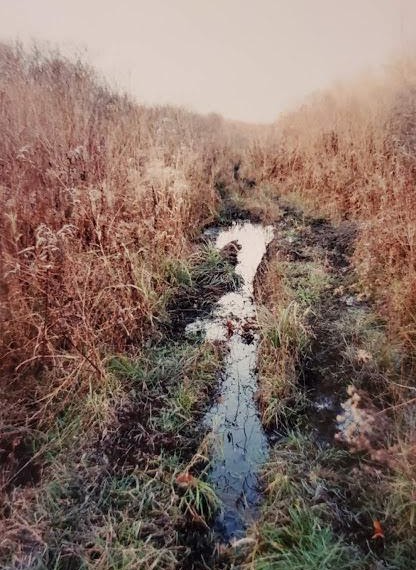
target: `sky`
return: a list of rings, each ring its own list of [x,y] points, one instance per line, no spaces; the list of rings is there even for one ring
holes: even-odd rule
[[[296,106],[310,93],[373,68],[378,68],[402,52],[416,52],[416,0],[0,0],[0,40],[47,41],[69,53],[87,52],[87,58],[110,82],[134,95],[141,102],[155,104],[177,104],[202,113],[217,112],[228,118],[250,122],[272,122],[282,112]]]

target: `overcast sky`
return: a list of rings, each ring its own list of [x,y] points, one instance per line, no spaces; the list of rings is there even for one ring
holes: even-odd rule
[[[90,62],[103,71],[107,78],[134,94],[143,102],[180,104],[202,112],[218,112],[229,118],[255,122],[273,121],[281,111],[294,106],[307,94],[336,80],[347,78],[366,69],[388,62],[394,54],[413,49],[416,44],[416,0],[0,0],[0,39],[45,40],[61,45],[66,50],[87,49]]]

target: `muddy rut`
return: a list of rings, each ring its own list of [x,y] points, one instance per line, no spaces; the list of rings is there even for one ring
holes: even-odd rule
[[[68,490],[61,491],[70,508],[78,509],[74,526],[80,552],[86,527],[99,516],[97,493],[124,476],[123,483],[130,492],[136,491],[142,509],[143,497],[147,498],[149,507],[140,530],[140,539],[157,548],[166,546],[169,558],[163,568],[202,569],[257,568],[253,552],[268,554],[261,535],[268,497],[264,474],[273,457],[273,452],[294,426],[299,427],[321,446],[336,450],[342,448],[342,426],[337,418],[344,410],[348,384],[371,386],[377,379],[375,372],[350,356],[359,350],[359,339],[353,326],[346,329],[345,323],[371,313],[371,306],[355,290],[356,278],[350,264],[357,229],[347,221],[335,227],[323,219],[308,217],[281,201],[281,216],[270,227],[250,218],[234,221],[225,227],[211,228],[201,240],[212,243],[227,262],[224,271],[228,278],[219,286],[210,282],[208,287],[185,292],[171,309],[173,326],[163,345],[155,345],[140,365],[115,359],[113,373],[127,379],[132,395],[117,408],[115,423],[88,446],[89,465],[76,466],[68,476]],[[261,378],[261,344],[264,339],[259,312],[267,302],[259,293],[267,270],[275,260],[281,262],[282,277],[301,300],[310,342],[296,361],[296,387],[303,395],[303,404],[265,424],[260,403]],[[341,482],[336,493],[327,490],[313,500],[325,504],[333,531],[343,536],[366,555],[374,548],[382,549],[383,545],[371,543],[372,520],[362,507],[362,497],[345,484],[337,465],[327,464]],[[189,482],[208,482],[220,500],[220,507],[212,519],[196,516],[195,509],[182,512],[178,506],[188,490],[178,484],[181,476]],[[178,400],[185,377],[192,389],[204,374],[211,379],[200,383],[191,416],[181,423],[167,423],[178,420]],[[305,277],[310,266],[319,267],[326,283],[313,293]],[[204,373],[204,354],[199,344],[201,336],[209,341],[211,359],[217,351],[223,355]],[[78,556],[68,549],[64,554],[71,570],[83,567]],[[341,468],[352,473],[360,467],[354,456],[350,454]],[[209,445],[195,463],[200,447],[208,439]],[[288,451],[284,456],[287,463],[296,461]],[[136,504],[131,515],[133,521],[138,517]],[[150,505],[160,507],[160,512],[150,511]],[[228,276],[232,264],[236,272]],[[368,356],[361,350],[361,358]]]
[[[298,287],[297,279],[307,264],[319,262],[327,275],[329,283],[314,301],[307,321],[312,340],[308,350],[302,357],[297,369],[298,382],[305,395],[307,404],[297,416],[312,429],[313,437],[324,445],[337,447],[336,436],[340,428],[336,419],[342,410],[341,404],[346,398],[346,385],[355,380],[365,382],[365,373],[352,364],[345,356],[345,343],[344,332],[340,324],[349,313],[369,311],[367,303],[350,290],[355,278],[350,263],[356,231],[353,224],[346,222],[335,228],[326,219],[308,217],[289,206],[281,204],[282,216],[272,229],[249,223],[236,223],[221,233],[213,231],[218,246],[225,246],[231,242],[244,249],[240,257],[240,274],[248,280],[239,292],[227,294],[221,299],[211,315],[188,326],[188,332],[203,331],[208,338],[225,342],[227,355],[218,397],[205,417],[204,426],[217,437],[217,446],[213,448],[212,464],[209,477],[224,506],[214,523],[214,541],[232,544],[249,532],[248,524],[255,523],[261,510],[262,495],[258,475],[268,458],[268,447],[285,435],[288,426],[277,421],[274,427],[265,433],[261,427],[255,401],[256,379],[256,354],[259,338],[255,331],[256,309],[253,298],[269,262],[277,257],[286,263],[288,275],[284,277],[292,281],[292,287]],[[358,510],[357,500],[346,495],[331,506],[342,514],[343,523],[334,518],[334,528],[351,536],[351,540],[365,549],[369,523],[353,513]],[[246,276],[244,270],[244,257],[249,251],[256,261]],[[228,553],[222,561],[215,557],[211,560],[212,567],[229,567]],[[244,327],[251,328],[248,338],[244,336]],[[189,567],[201,568],[196,559]],[[254,230],[261,245],[252,234]],[[350,468],[355,466],[352,458]],[[198,547],[192,554],[197,555]]]
[[[243,536],[248,525],[254,521],[261,498],[258,479],[258,472],[268,455],[267,439],[261,424],[254,397],[257,388],[256,363],[259,336],[256,330],[256,308],[253,296],[253,283],[259,265],[273,236],[272,226],[266,227],[246,221],[234,223],[230,228],[218,230],[215,237],[215,245],[219,249],[233,244],[237,252],[235,273],[242,278],[242,285],[235,291],[224,294],[218,301],[211,315],[203,319],[197,319],[186,328],[189,335],[200,330],[209,341],[221,342],[226,353],[221,382],[216,400],[205,416],[204,421],[212,439],[211,454],[211,465],[208,478],[223,506],[215,520],[216,535],[222,541],[229,541]]]

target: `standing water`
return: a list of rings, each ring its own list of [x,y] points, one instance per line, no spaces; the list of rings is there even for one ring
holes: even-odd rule
[[[256,309],[253,297],[253,283],[259,265],[273,236],[272,226],[266,227],[248,222],[242,222],[220,231],[214,243],[219,250],[232,241],[237,241],[240,247],[235,270],[243,279],[243,284],[237,291],[225,294],[219,300],[213,313],[207,318],[197,320],[186,327],[188,332],[204,331],[206,339],[225,342],[228,348],[224,366],[224,375],[217,401],[207,413],[204,422],[213,435],[213,446],[209,479],[222,503],[222,509],[215,523],[215,528],[222,540],[228,541],[243,536],[246,528],[255,518],[260,499],[258,480],[258,471],[267,458],[268,452],[267,440],[259,418],[254,398],[257,387],[256,360],[259,338],[255,328]]]

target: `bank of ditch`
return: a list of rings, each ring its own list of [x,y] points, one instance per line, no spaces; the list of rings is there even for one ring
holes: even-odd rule
[[[345,221],[334,227],[327,220],[309,216],[280,199],[280,214],[275,222],[275,236],[256,280],[256,296],[259,309],[260,336],[258,403],[262,421],[273,443],[263,474],[266,491],[261,515],[240,555],[238,567],[268,570],[355,568],[364,569],[384,568],[399,569],[412,567],[415,547],[414,531],[414,458],[411,437],[414,416],[411,400],[408,406],[395,405],[395,384],[406,384],[406,357],[386,334],[384,324],[374,311],[371,302],[362,292],[350,262],[358,227]]]
[[[156,334],[131,355],[109,354],[105,361],[106,373],[101,387],[92,389],[84,401],[71,401],[48,431],[33,437],[26,468],[30,473],[35,467],[40,477],[34,481],[10,476],[2,505],[2,535],[0,550],[2,568],[16,568],[78,570],[82,568],[115,569],[204,567],[214,552],[210,523],[219,506],[218,499],[205,478],[210,456],[201,418],[215,395],[223,357],[221,346],[197,336],[187,337],[183,332],[189,319],[205,315],[216,300],[239,285],[240,279],[234,269],[235,259],[229,250],[219,251],[207,240],[200,240],[188,261],[173,262],[165,269],[170,291],[166,304],[166,315]]]

